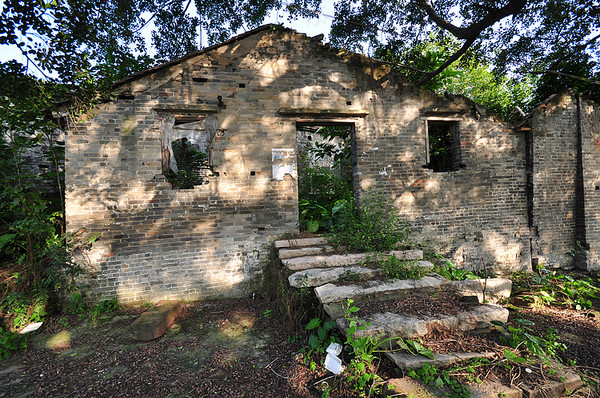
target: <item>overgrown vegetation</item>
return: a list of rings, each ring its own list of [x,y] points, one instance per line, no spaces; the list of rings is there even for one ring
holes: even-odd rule
[[[79,268],[70,258],[79,245],[75,236],[64,233],[64,204],[63,147],[56,142],[60,132],[59,120],[50,112],[58,87],[18,73],[19,64],[9,63],[0,67],[0,78],[3,82],[0,92],[0,197],[0,312],[5,330],[1,346],[12,349],[23,346],[16,337],[10,337],[8,330],[15,331],[29,323],[41,321],[48,312],[60,309],[60,297],[70,290],[72,280],[79,272]],[[32,156],[39,162],[32,165],[27,162]]]
[[[165,177],[172,184],[174,188],[186,189],[190,189],[197,185],[202,185],[204,180],[201,174],[203,170],[209,169],[207,154],[199,150],[186,138],[174,140],[171,144],[177,167],[177,171],[169,170]]]
[[[365,266],[380,268],[387,279],[405,280],[409,279],[418,280],[429,274],[432,271],[426,267],[419,265],[419,260],[415,260],[399,259],[395,254],[383,255],[379,253],[375,253],[368,256],[364,263]]]
[[[327,238],[332,245],[351,251],[378,252],[393,250],[399,248],[407,241],[409,232],[409,224],[399,217],[393,204],[382,195],[374,192],[367,192],[362,199],[358,209],[353,200],[340,211],[332,230],[332,234]]]
[[[309,232],[330,231],[341,210],[351,205],[353,198],[351,154],[351,129],[346,126],[322,126],[314,134],[320,141],[315,139],[314,146],[307,149],[308,153],[300,157],[298,168],[299,173],[298,186],[300,222],[301,228],[306,228]],[[311,160],[329,159],[332,163],[328,166],[318,165]]]
[[[521,294],[522,298],[527,299],[539,305],[546,305],[550,304],[564,306],[578,310],[583,310],[591,308],[593,299],[600,299],[600,279],[595,280],[588,276],[575,277],[553,270],[548,269],[541,265],[537,267],[537,273],[524,273],[520,272],[513,275],[513,291]]]

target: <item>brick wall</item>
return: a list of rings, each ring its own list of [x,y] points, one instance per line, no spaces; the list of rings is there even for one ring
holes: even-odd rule
[[[530,249],[526,207],[524,137],[494,115],[462,98],[445,98],[415,88],[390,72],[390,68],[358,55],[335,50],[293,31],[268,27],[255,30],[238,38],[161,67],[138,74],[119,83],[120,99],[99,107],[90,118],[69,129],[66,152],[67,220],[71,232],[85,227],[86,234],[103,234],[81,263],[87,266],[91,291],[102,297],[117,297],[124,302],[170,298],[201,298],[243,295],[257,289],[269,244],[279,235],[297,229],[297,187],[295,177],[273,178],[273,149],[296,148],[296,123],[333,122],[355,125],[356,188],[359,196],[371,189],[379,189],[395,201],[401,215],[412,222],[415,241],[429,240],[432,247],[469,268],[485,266],[504,272],[530,267]],[[187,190],[172,189],[161,174],[165,120],[173,117],[181,123],[217,118],[217,132],[210,143],[214,175],[203,185]],[[436,119],[458,122],[463,169],[440,173],[422,167],[426,162],[426,121]]]
[[[582,142],[583,174],[586,238],[586,242],[589,249],[586,254],[587,268],[596,270],[600,269],[600,113],[596,104],[586,101],[581,101],[580,111]]]
[[[536,261],[552,267],[572,267],[576,265],[581,268],[596,269],[600,267],[599,255],[600,205],[599,199],[600,185],[600,133],[598,129],[600,119],[595,105],[584,100],[579,100],[575,94],[566,93],[556,96],[535,110],[529,122],[532,128],[533,150],[533,222],[536,232],[533,247]]]
[[[357,128],[360,186],[362,191],[372,188],[382,189],[393,198],[401,214],[412,222],[414,240],[428,242],[428,246],[449,257],[466,268],[475,269],[484,267],[505,274],[515,270],[526,269],[530,266],[529,235],[526,204],[525,179],[524,137],[498,118],[463,98],[442,98],[431,93],[415,90],[405,85],[393,91],[387,90],[372,96],[374,118],[370,129]],[[444,120],[457,123],[463,167],[456,171],[436,172],[423,167],[426,163],[425,125],[428,120]]]

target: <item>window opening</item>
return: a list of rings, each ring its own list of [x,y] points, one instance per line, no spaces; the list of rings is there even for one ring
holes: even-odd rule
[[[197,185],[202,185],[210,169],[208,161],[208,155],[204,152],[200,150],[198,146],[192,143],[188,138],[184,137],[171,142],[171,146],[173,151],[173,158],[174,162],[171,162],[170,169],[166,176],[167,180],[172,184],[174,188],[190,189]]]
[[[460,148],[460,139],[458,126],[458,122],[454,121],[435,121],[427,120],[427,163],[425,167],[437,172],[444,172],[455,171],[464,167],[461,157]]]
[[[184,118],[177,119],[172,116],[167,116],[163,120],[162,140],[163,144],[162,159],[162,172],[174,188],[185,189],[190,189],[196,186],[208,183],[207,177],[212,175],[212,146],[217,130],[217,118],[208,117],[188,123]]]
[[[325,125],[310,124],[297,126],[298,182],[299,208],[300,216],[299,225],[310,232],[325,231],[330,229],[334,221],[335,215],[345,204],[350,205],[353,198],[353,178],[352,145],[354,134],[354,126],[350,124],[331,124]]]

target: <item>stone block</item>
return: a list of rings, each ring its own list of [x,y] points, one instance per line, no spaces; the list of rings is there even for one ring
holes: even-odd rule
[[[183,307],[181,302],[175,301],[162,301],[141,314],[139,318],[130,325],[131,336],[134,340],[141,341],[149,341],[161,337],[175,321],[180,314]]]
[[[404,352],[386,352],[385,355],[401,369],[419,369],[426,363],[434,366],[445,367],[457,362],[480,358],[492,359],[496,354],[492,352],[476,353],[463,353],[441,354],[434,354],[435,358],[431,359],[421,355],[417,356]]]
[[[501,397],[506,398],[522,398],[523,394],[522,391],[517,388],[513,388],[509,387],[497,382],[487,381],[484,380],[481,384],[478,384],[470,386],[469,389],[471,393],[471,398],[497,398]]]
[[[327,239],[322,237],[317,237],[313,238],[305,238],[291,239],[275,241],[274,245],[276,249],[286,248],[314,246],[325,245],[327,244]]]
[[[352,266],[350,267],[318,268],[295,272],[288,277],[289,284],[296,288],[321,286],[325,284],[336,282],[345,275],[351,274],[360,279],[367,279],[379,275],[380,271],[369,268],[358,266]]]

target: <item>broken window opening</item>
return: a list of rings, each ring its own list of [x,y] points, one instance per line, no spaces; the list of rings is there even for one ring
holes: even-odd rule
[[[464,167],[461,156],[459,130],[457,121],[433,121],[429,120],[426,122],[427,144],[427,162],[424,167],[432,170],[435,172],[445,172],[456,171]]]
[[[344,203],[350,205],[353,198],[353,162],[352,149],[354,137],[354,126],[350,124],[315,124],[298,124],[297,129],[298,177],[298,188],[300,217],[299,225],[311,232],[325,231],[331,228],[334,222],[335,214],[343,207]]]
[[[184,137],[171,142],[171,146],[173,151],[173,161],[169,171],[166,175],[167,180],[172,184],[174,188],[186,189],[190,189],[195,186],[204,184],[207,176],[210,169],[208,161],[208,155],[198,149],[198,146],[193,144],[188,138]]]
[[[162,132],[162,171],[164,175],[174,188],[189,189],[199,185],[207,184],[209,176],[214,175],[212,171],[212,145],[217,132],[217,121],[215,117],[197,118],[191,122],[184,118],[176,118],[172,116],[168,116],[163,119]]]

